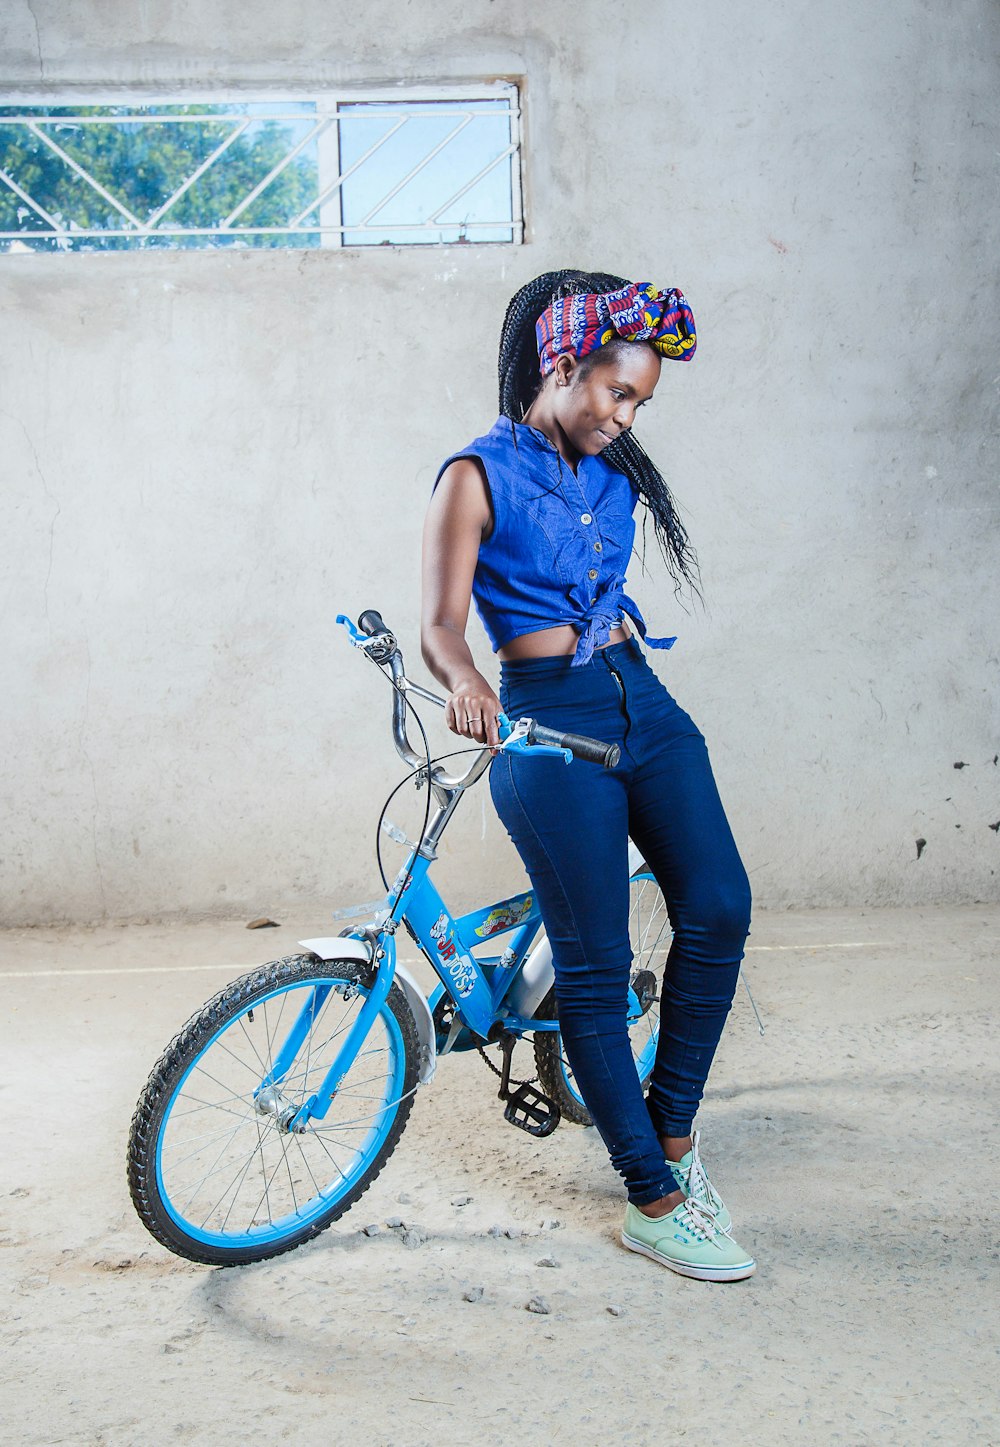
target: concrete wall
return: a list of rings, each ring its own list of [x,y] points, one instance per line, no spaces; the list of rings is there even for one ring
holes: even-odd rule
[[[654,557],[634,588],[655,631],[680,633],[679,646],[653,663],[703,726],[761,905],[980,900],[997,897],[1000,721],[997,715],[995,207],[997,9],[986,0],[820,5],[568,0],[350,5],[331,0],[108,4],[7,0],[0,15],[3,89],[56,97],[117,87],[260,89],[513,76],[524,86],[528,241],[518,248],[0,257],[3,505],[3,918],[10,923],[204,913],[274,913],[303,900],[334,904],[377,894],[370,843],[379,804],[400,771],[389,741],[387,688],[334,631],[334,614],[376,604],[398,631],[417,675],[418,544],[425,499],[438,461],[495,417],[495,343],[507,296],[532,274],[562,264],[598,267],[685,288],[700,322],[695,365],[669,368],[640,433],[673,482],[702,561],[707,610],[683,613]],[[460,899],[519,877],[483,788],[454,826],[442,878]],[[390,815],[416,828],[420,800],[408,789]]]

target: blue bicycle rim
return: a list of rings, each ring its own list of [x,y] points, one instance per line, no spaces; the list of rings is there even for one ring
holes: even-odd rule
[[[352,1191],[374,1160],[393,1125],[403,1088],[406,1059],[402,1035],[394,1013],[386,1003],[335,1099],[363,1113],[359,1122],[316,1122],[302,1137],[279,1132],[270,1119],[257,1114],[253,1097],[268,1059],[278,1052],[282,1007],[273,1038],[268,1031],[267,1006],[297,991],[301,998],[284,1023],[289,1026],[314,983],[326,983],[322,979],[312,982],[295,981],[268,992],[221,1026],[189,1064],[173,1090],[157,1135],[155,1161],[157,1190],[165,1209],[177,1228],[194,1241],[216,1247],[260,1246],[284,1240],[312,1224]],[[244,1037],[249,1015],[260,1012],[265,1026],[266,1054],[257,1046],[244,1054],[239,1090],[215,1104],[203,1101],[184,1114],[228,1117],[217,1133],[221,1143],[215,1163],[216,1131],[210,1126],[204,1151],[208,1164],[205,1181],[215,1173],[238,1171],[237,1165],[218,1167],[218,1161],[239,1132],[247,1141],[249,1150],[241,1181],[236,1174],[209,1213],[186,1213],[199,1188],[189,1181],[177,1190],[166,1182],[198,1151],[176,1163],[164,1162],[164,1150],[171,1150],[175,1109],[183,1102],[198,1102],[205,1083],[191,1084],[199,1073],[219,1085],[217,1073],[207,1074],[204,1063],[224,1036],[242,1025]],[[329,1026],[321,1011],[288,1076],[303,1082],[286,1096],[298,1104],[317,1088],[332,1059],[329,1049],[312,1060],[313,1038]],[[229,1225],[227,1215],[220,1227],[209,1225],[213,1213],[225,1207],[227,1193],[240,1180],[227,1211],[234,1216],[246,1180],[248,1202],[263,1182],[268,1220]],[[272,1182],[283,1195],[287,1184],[293,1207],[272,1216],[269,1188]],[[295,1188],[295,1174],[308,1174],[314,1192],[301,1202]],[[337,1001],[347,1010],[341,991],[331,990],[326,1002]],[[370,1043],[381,1025],[385,1043],[378,1049]],[[328,1181],[317,1163],[324,1161],[335,1172]],[[342,1030],[316,1048],[340,1043]],[[359,1139],[346,1145],[337,1137],[352,1133]],[[362,989],[351,1003],[359,1006],[366,994]],[[383,1067],[376,1065],[376,1056],[385,1056]],[[364,1099],[357,1095],[358,1086],[365,1087]]]

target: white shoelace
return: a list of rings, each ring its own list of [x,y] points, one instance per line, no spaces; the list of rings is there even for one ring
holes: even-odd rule
[[[713,1186],[701,1161],[699,1149],[700,1131],[694,1131],[692,1135],[691,1162],[687,1170],[686,1188],[689,1200],[693,1200],[715,1220],[719,1211],[724,1210],[724,1203]],[[728,1230],[720,1225],[716,1219],[716,1229],[728,1234]]]
[[[688,1196],[678,1210],[680,1214],[676,1219],[692,1234],[708,1242],[712,1241],[722,1233],[713,1212],[691,1196]]]

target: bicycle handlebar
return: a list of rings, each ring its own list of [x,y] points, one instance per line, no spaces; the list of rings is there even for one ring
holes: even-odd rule
[[[533,721],[528,730],[528,739],[530,743],[550,746],[562,749],[568,749],[576,759],[597,764],[609,769],[615,768],[620,760],[620,747],[616,744],[611,744],[585,736],[572,733],[562,733],[545,727]]]
[[[369,637],[379,633],[390,633],[381,616],[377,610],[364,610],[358,620],[358,628]]]
[[[396,690],[393,712],[393,734],[397,751],[405,762],[416,768],[422,761],[409,743],[406,733],[404,694],[410,691],[443,708],[446,700],[410,682],[405,676],[401,652],[394,634],[387,626],[377,610],[368,609],[358,617],[358,630],[375,642],[365,649],[377,663],[390,665]],[[575,758],[611,769],[617,766],[620,759],[620,746],[574,733],[560,733],[531,720],[523,720],[521,725],[526,725],[518,749],[533,745],[567,751]],[[441,774],[439,781],[446,786],[463,786],[479,776],[485,763],[476,762],[462,780],[452,780]],[[354,633],[349,620],[341,614],[337,620],[342,622]]]

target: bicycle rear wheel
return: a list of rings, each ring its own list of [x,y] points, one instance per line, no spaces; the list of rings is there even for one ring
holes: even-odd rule
[[[287,1129],[299,1108],[317,1091],[368,994],[359,964],[304,955],[273,962],[233,982],[193,1017],[170,1044],[154,1068],[133,1116],[128,1149],[128,1180],[134,1206],[151,1235],[176,1254],[208,1265],[244,1264],[280,1254],[313,1237],[346,1212],[375,1179],[399,1139],[410,1111],[418,1074],[418,1038],[412,1012],[399,986],[394,984],[324,1118],[311,1121],[302,1135]],[[303,1037],[284,1061],[280,1054],[297,1022]]]
[[[663,975],[672,935],[664,897],[653,875],[644,866],[631,876],[629,927],[633,956],[628,1034],[640,1084],[645,1088],[652,1071],[658,1042]],[[590,1126],[592,1119],[580,1093],[559,1032],[537,1032],[534,1037],[535,1063],[539,1081],[547,1095],[558,1103],[563,1116],[576,1123]],[[554,989],[546,998],[538,1013],[545,1018],[557,1018]]]

